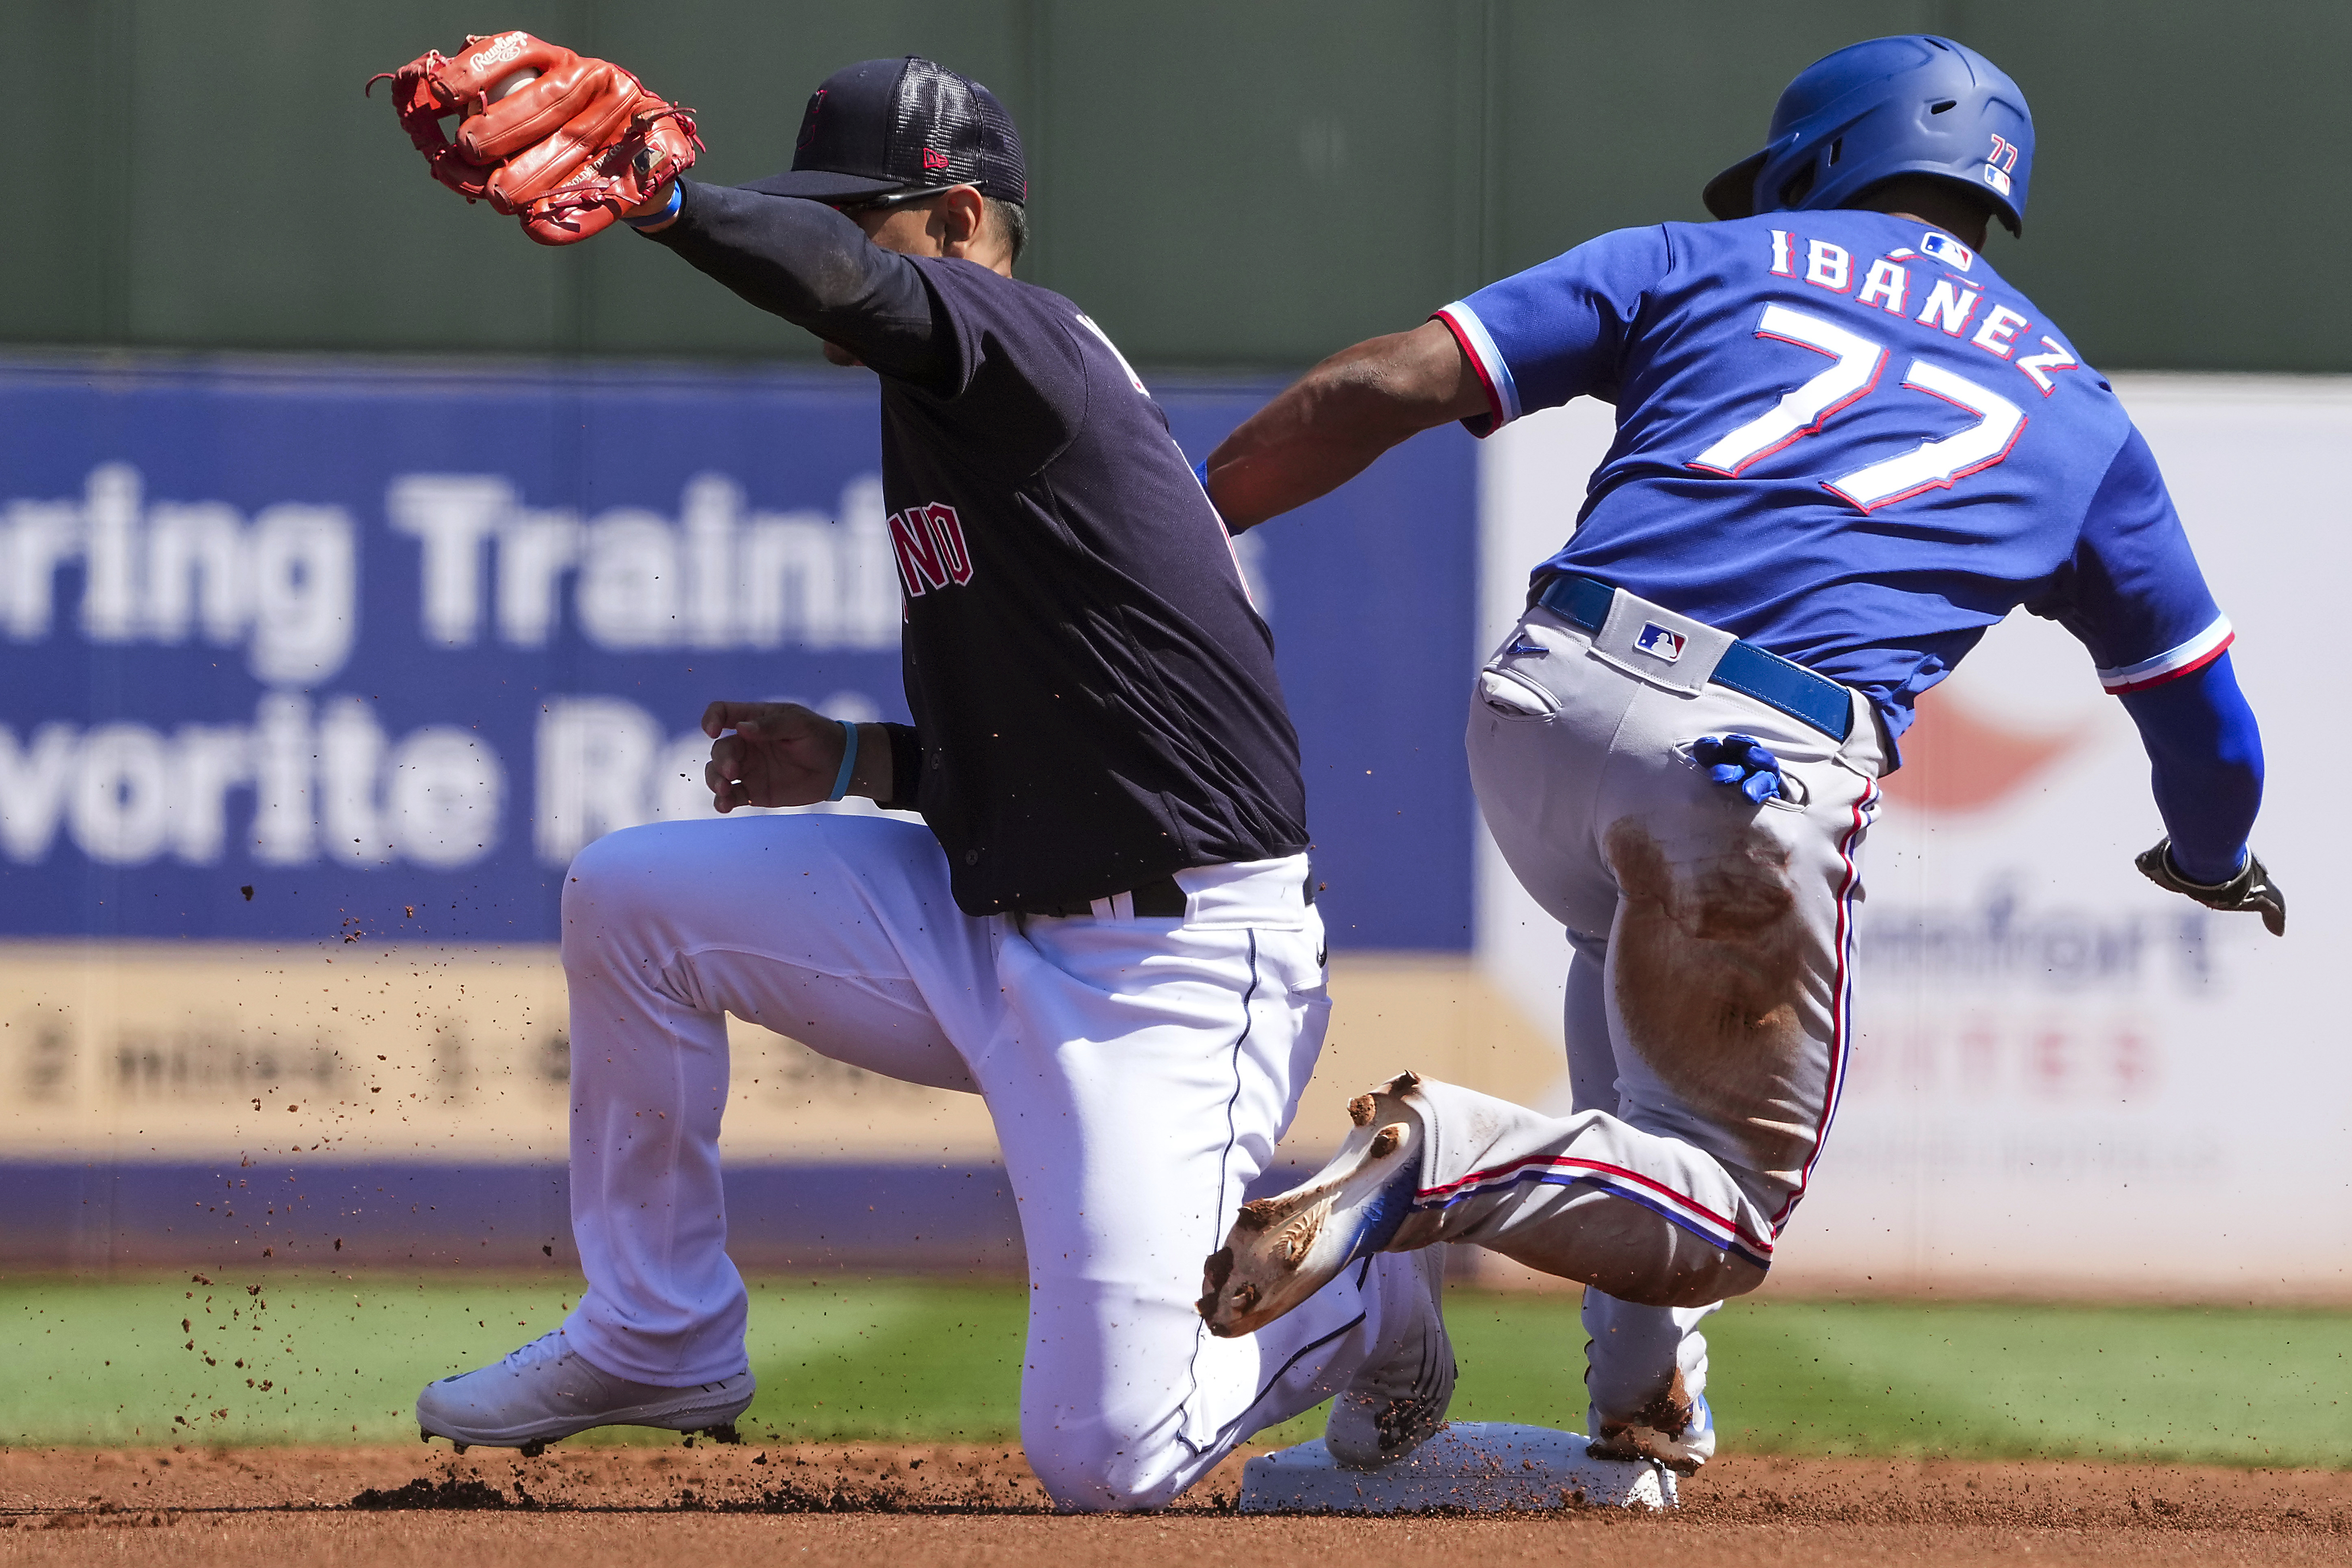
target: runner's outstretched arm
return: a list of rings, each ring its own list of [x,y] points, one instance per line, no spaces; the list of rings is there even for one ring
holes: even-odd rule
[[[1484,385],[1447,328],[1434,319],[1407,332],[1368,340],[1325,360],[1233,432],[1211,455],[1206,465],[1208,493],[1232,532],[1236,532],[1315,499],[1353,477],[1389,448],[1426,429],[1490,413]]]

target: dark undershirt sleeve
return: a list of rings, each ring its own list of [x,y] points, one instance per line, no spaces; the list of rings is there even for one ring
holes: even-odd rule
[[[877,801],[882,810],[919,812],[919,799],[923,766],[923,756],[919,731],[911,726],[886,722],[884,727],[889,741],[893,768],[893,799]]]
[[[683,200],[678,220],[649,238],[668,247],[752,304],[845,349],[876,371],[932,389],[949,385],[956,373],[957,350],[954,335],[939,319],[940,308],[919,269],[908,257],[874,246],[854,222],[821,203],[680,180]]]

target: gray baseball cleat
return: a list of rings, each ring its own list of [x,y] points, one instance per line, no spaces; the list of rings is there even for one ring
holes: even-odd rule
[[[1206,1260],[1199,1311],[1213,1333],[1224,1338],[1249,1333],[1273,1322],[1311,1296],[1350,1261],[1385,1248],[1411,1211],[1425,1138],[1421,1113],[1403,1099],[1420,1082],[1408,1071],[1349,1103],[1352,1130],[1338,1153],[1318,1176],[1289,1192],[1244,1204],[1222,1249]]]
[[[1387,1267],[1396,1272],[1388,1288],[1403,1295],[1406,1322],[1386,1336],[1378,1359],[1363,1367],[1332,1403],[1325,1435],[1326,1449],[1338,1465],[1369,1470],[1402,1459],[1443,1427],[1455,1385],[1457,1367],[1443,1317],[1444,1249],[1433,1246],[1386,1259]]]
[[[1711,1408],[1703,1396],[1687,1392],[1684,1373],[1677,1369],[1668,1388],[1628,1421],[1599,1420],[1588,1453],[1593,1458],[1654,1460],[1686,1478],[1696,1473],[1713,1456],[1717,1441]]]
[[[429,1384],[417,1398],[416,1416],[422,1436],[448,1437],[461,1449],[471,1445],[535,1450],[546,1444],[593,1427],[627,1425],[694,1432],[728,1427],[750,1406],[756,1382],[749,1371],[712,1383],[679,1388],[637,1383],[602,1372],[570,1349],[561,1330],[524,1345],[494,1364]]]

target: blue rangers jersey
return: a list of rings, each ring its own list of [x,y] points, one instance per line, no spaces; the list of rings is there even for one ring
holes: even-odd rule
[[[1887,214],[1829,209],[1610,233],[1439,311],[1486,384],[1493,413],[1468,424],[1481,435],[1522,414],[1590,394],[1617,405],[1617,437],[1590,482],[1570,540],[1538,570],[1580,572],[1705,621],[1864,692],[1899,736],[1914,702],[2016,605],[2062,622],[2087,645],[2105,687],[2120,695],[2188,674],[2217,659],[2231,641],[2150,454],[2110,388],[2032,303],[1954,236]]]

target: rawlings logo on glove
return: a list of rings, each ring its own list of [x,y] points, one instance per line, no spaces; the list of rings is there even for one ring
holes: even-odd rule
[[[476,53],[469,57],[467,63],[472,69],[478,71],[519,58],[525,48],[532,40],[527,33],[516,32],[499,36],[493,39],[489,48]]]
[[[633,74],[608,61],[585,57],[522,31],[467,39],[482,47],[452,60],[433,50],[398,69],[370,79],[393,79],[394,110],[436,180],[472,200],[488,200],[499,212],[519,216],[529,237],[546,246],[575,243],[604,230],[624,210],[645,204],[662,185],[692,165],[700,144],[690,111],[651,95]],[[461,120],[454,141],[441,122],[454,113]]]

